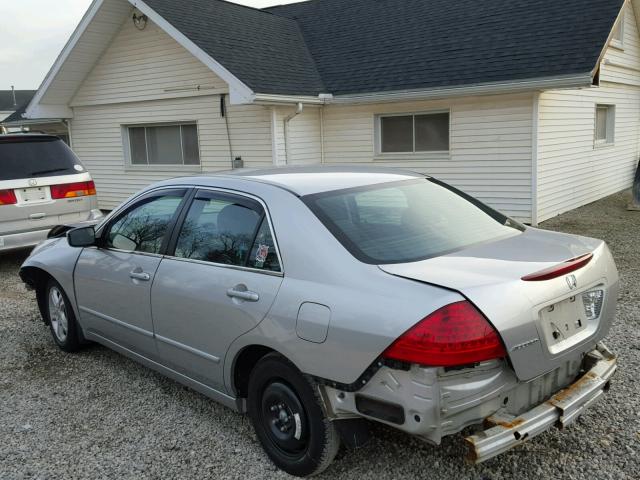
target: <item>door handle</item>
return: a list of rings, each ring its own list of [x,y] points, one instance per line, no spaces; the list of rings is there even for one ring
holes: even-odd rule
[[[150,274],[143,272],[132,271],[129,275],[130,275],[130,278],[139,280],[144,281],[149,281],[151,278]]]
[[[240,290],[238,285],[235,287],[227,290],[227,296],[251,302],[255,302],[259,301],[259,295],[258,293],[246,290]]]

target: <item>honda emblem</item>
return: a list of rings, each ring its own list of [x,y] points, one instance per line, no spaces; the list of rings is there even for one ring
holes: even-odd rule
[[[577,288],[578,284],[575,275],[570,275],[566,277],[566,281],[570,289],[573,290]]]

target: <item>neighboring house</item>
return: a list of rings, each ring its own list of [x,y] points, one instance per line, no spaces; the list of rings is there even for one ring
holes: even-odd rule
[[[317,0],[260,10],[216,0],[95,0],[27,108],[26,118],[63,118],[70,124],[71,143],[97,182],[101,208],[110,209],[145,184],[172,176],[220,170],[235,166],[264,167],[269,165],[363,163],[410,168],[439,177],[522,221],[535,223],[630,186],[639,153],[640,113],[640,38],[638,32],[639,0],[428,0]]]
[[[15,90],[0,90],[0,123],[16,111],[21,105],[28,103],[36,92],[33,90]]]

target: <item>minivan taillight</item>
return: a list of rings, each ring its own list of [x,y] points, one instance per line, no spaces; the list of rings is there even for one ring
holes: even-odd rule
[[[434,312],[422,320],[397,339],[383,354],[384,358],[428,366],[441,366],[446,367],[468,365],[492,359],[506,357],[506,352],[498,334],[482,313],[477,310],[475,306],[468,301],[462,301],[447,305]]]
[[[52,199],[71,198],[92,195],[96,194],[95,185],[93,181],[89,181],[85,182],[80,182],[65,184],[52,185],[50,188]]]
[[[17,199],[14,190],[10,189],[12,190],[0,190],[0,205],[8,205],[15,204],[17,203]]]

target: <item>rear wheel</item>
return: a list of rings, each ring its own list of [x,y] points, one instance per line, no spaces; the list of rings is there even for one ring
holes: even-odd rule
[[[59,283],[54,280],[49,280],[46,287],[46,312],[47,318],[53,338],[58,347],[67,352],[73,352],[79,350],[80,344],[78,333],[78,328],[73,310],[67,297]]]
[[[321,405],[316,383],[298,371],[294,365],[278,354],[269,354],[262,359],[251,373],[248,391],[248,411],[258,437],[264,449],[273,462],[284,471],[297,476],[308,476],[318,474],[327,468],[333,460],[339,448],[340,440],[334,425],[327,417]]]

